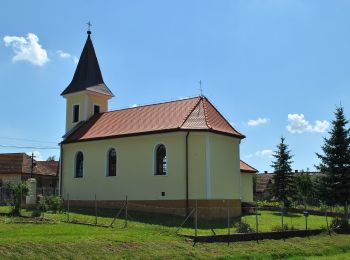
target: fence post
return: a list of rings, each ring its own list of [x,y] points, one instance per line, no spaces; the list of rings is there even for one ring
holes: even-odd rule
[[[195,214],[195,237],[197,237],[197,227],[198,213],[198,206],[197,201],[196,199],[195,206],[196,207]]]
[[[284,234],[284,208],[282,205],[281,210],[281,214],[282,228],[283,239],[285,239]]]
[[[45,196],[43,196],[43,206],[42,204],[43,207],[41,211],[42,215],[42,217],[43,219],[45,215],[44,214],[44,213],[46,209]],[[40,205],[39,206],[40,208]]]
[[[330,236],[331,236],[331,233],[329,228],[328,217],[328,212],[327,207],[325,213],[326,222],[327,230]]]
[[[70,220],[69,215],[70,208],[69,193],[67,193],[67,222],[71,221]]]
[[[228,227],[228,235],[230,235],[230,208],[228,204],[227,208],[227,212],[228,222],[227,221]]]
[[[259,243],[259,232],[258,217],[258,206],[256,206],[256,235],[257,243]]]
[[[97,225],[97,219],[98,215],[97,208],[97,197],[95,192],[95,225]]]
[[[284,211],[283,213],[284,209],[282,205],[281,209],[282,223],[282,233],[284,230],[284,222],[283,224]]]
[[[305,213],[305,225],[306,235],[308,235],[308,220],[307,219],[308,217]]]
[[[125,223],[124,227],[127,227],[127,223],[128,213],[128,199],[126,194],[125,210]]]

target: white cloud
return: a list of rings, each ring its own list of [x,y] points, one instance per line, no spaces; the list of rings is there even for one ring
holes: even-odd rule
[[[249,126],[256,126],[266,124],[271,120],[267,118],[259,118],[255,120],[249,120],[248,123]]]
[[[130,106],[132,107],[132,108],[140,106],[138,104],[134,104]]]
[[[325,120],[321,121],[320,120],[316,120],[314,125],[310,124],[305,118],[303,114],[288,114],[288,121],[290,123],[286,126],[287,130],[291,133],[296,133],[300,134],[304,132],[316,132],[321,133],[325,132],[328,128],[330,124],[329,122]]]
[[[33,152],[34,158],[36,161],[44,161],[43,157],[39,151],[35,151]],[[32,154],[32,152],[26,152],[27,155],[31,156]]]
[[[79,60],[76,56],[72,55],[69,53],[65,52],[61,50],[57,50],[56,52],[60,58],[65,59],[70,59],[76,64],[77,64]]]
[[[258,157],[267,157],[272,158],[273,152],[273,151],[269,149],[265,149],[263,150],[259,150],[254,153],[250,154],[246,156],[245,157],[245,158]]]
[[[71,58],[71,54],[65,52],[61,50],[57,50],[57,54],[58,54],[60,58],[66,59]]]
[[[10,46],[16,55],[12,58],[13,62],[22,61],[27,61],[33,64],[38,66],[42,66],[49,61],[48,57],[47,52],[39,43],[39,39],[36,35],[32,33],[28,33],[26,37],[14,36],[5,36],[3,39],[5,46]]]

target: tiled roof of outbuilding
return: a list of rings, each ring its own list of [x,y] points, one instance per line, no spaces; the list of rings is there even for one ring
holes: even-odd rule
[[[252,173],[257,173],[258,171],[258,170],[254,168],[245,162],[241,160],[240,161],[240,168],[241,172]]]
[[[20,174],[22,173],[29,174],[31,170],[31,157],[24,153],[9,153],[7,154],[0,154],[0,174]],[[58,162],[56,161],[53,162],[35,161],[36,165],[33,169],[33,174],[45,175],[56,176],[57,174]]]
[[[220,133],[240,138],[246,137],[234,129],[209,101],[206,97],[199,97],[191,98],[168,102],[148,105],[97,114],[84,123],[75,131],[66,138],[63,143],[76,142],[125,136],[161,132],[165,132],[183,130],[206,130]]]

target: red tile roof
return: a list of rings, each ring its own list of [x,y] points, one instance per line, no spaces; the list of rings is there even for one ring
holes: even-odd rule
[[[29,174],[31,171],[31,157],[24,153],[10,153],[8,154],[0,154],[0,174]],[[56,161],[53,162],[35,161],[36,165],[33,169],[33,174],[45,175],[56,176],[57,174],[58,162]]]
[[[256,173],[259,171],[248,164],[241,160],[240,161],[240,168],[241,172],[252,173]]]
[[[125,109],[102,113],[95,115],[79,127],[62,142],[67,143],[92,140],[134,135],[160,132],[184,130],[206,130],[220,133],[240,138],[246,137],[234,129],[209,101],[206,97],[195,97],[186,99]]]

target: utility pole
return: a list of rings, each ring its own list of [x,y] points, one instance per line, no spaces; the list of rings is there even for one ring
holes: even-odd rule
[[[31,157],[31,165],[30,178],[34,177],[33,176],[34,162],[34,155],[32,152]]]

